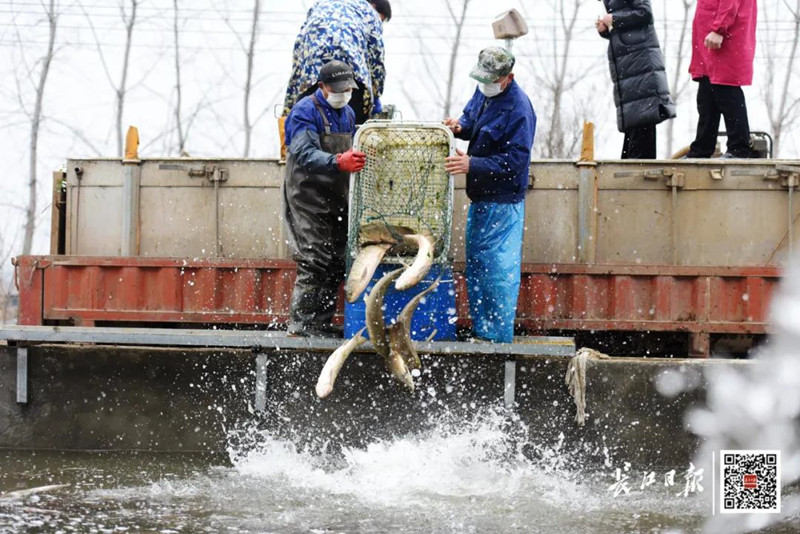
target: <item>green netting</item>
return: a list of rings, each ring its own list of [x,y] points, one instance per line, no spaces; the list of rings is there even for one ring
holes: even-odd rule
[[[416,233],[428,233],[436,239],[435,262],[446,262],[450,244],[452,212],[452,185],[450,177],[444,168],[444,161],[451,151],[452,136],[440,125],[412,125],[400,123],[366,123],[359,132],[356,141],[356,148],[366,153],[366,164],[363,170],[357,173],[351,188],[350,225],[348,240],[348,262],[352,260],[358,249],[360,228],[366,224],[382,222],[392,226],[410,227]]]

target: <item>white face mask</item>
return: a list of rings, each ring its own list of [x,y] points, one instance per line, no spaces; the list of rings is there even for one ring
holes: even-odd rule
[[[335,109],[340,109],[347,105],[350,100],[352,95],[352,91],[349,91],[341,93],[329,93],[326,99],[330,106]]]
[[[487,98],[491,98],[500,94],[503,90],[500,83],[486,83],[478,82],[478,88]]]

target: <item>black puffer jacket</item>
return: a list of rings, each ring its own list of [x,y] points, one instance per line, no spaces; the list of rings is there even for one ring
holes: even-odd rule
[[[671,98],[662,54],[654,27],[652,10],[650,0],[603,0],[606,10],[613,16],[612,31],[600,34],[610,40],[608,54],[612,80],[614,84],[614,98],[617,109],[617,125],[621,132],[646,125],[655,124],[676,116],[675,105]]]

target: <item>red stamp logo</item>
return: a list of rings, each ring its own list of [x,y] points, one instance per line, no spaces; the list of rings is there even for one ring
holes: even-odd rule
[[[743,485],[745,489],[757,489],[757,474],[745,474],[743,477]]]

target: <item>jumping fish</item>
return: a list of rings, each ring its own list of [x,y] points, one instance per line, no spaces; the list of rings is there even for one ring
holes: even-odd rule
[[[371,280],[374,273],[386,253],[393,245],[389,243],[380,243],[382,244],[367,245],[362,247],[352,265],[349,273],[345,287],[346,300],[351,303],[355,302],[365,289]]]
[[[384,359],[391,376],[411,390],[414,389],[413,379],[405,362],[399,354],[392,354],[386,339],[386,330],[383,309],[383,301],[385,293],[390,285],[406,268],[400,268],[384,275],[375,285],[365,299],[366,305],[366,327],[371,341],[376,351]]]
[[[431,268],[433,261],[434,245],[433,240],[429,235],[419,234],[403,235],[403,243],[408,246],[416,245],[417,253],[412,265],[396,280],[395,288],[400,291],[409,289],[421,281]]]
[[[316,385],[316,393],[320,399],[324,399],[332,392],[334,384],[339,372],[349,356],[357,347],[366,342],[366,338],[362,335],[366,327],[364,327],[352,338],[335,350],[330,356],[326,362],[322,370]]]
[[[376,221],[361,226],[358,235],[358,241],[361,246],[373,244],[378,244],[387,243],[393,245],[401,244],[403,235],[414,234],[413,229],[403,226],[399,226],[391,225],[381,221]]]
[[[388,330],[390,353],[393,357],[400,355],[409,369],[420,369],[421,363],[410,336],[411,322],[414,313],[419,303],[423,297],[435,289],[439,283],[442,277],[439,277],[426,289],[415,296],[407,303],[397,318],[395,323],[390,326]]]

